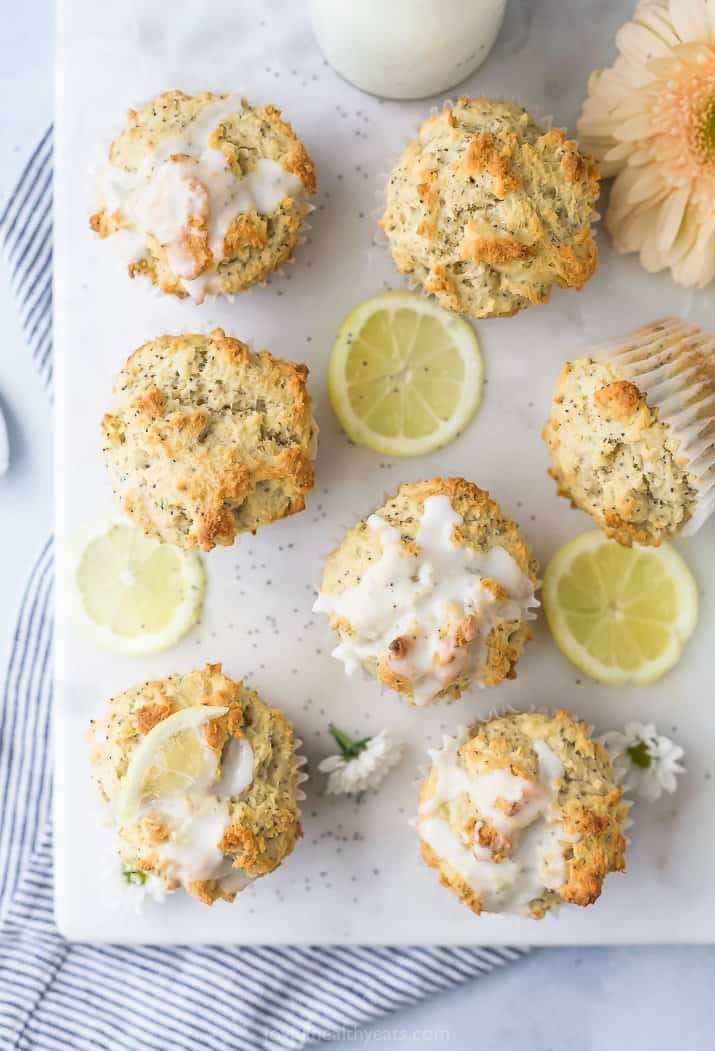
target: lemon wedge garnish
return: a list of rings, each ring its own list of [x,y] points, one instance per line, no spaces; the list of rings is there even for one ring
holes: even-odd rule
[[[90,634],[108,648],[126,653],[143,654],[160,651],[176,643],[198,620],[202,605],[205,584],[202,564],[196,552],[182,550],[145,535],[139,528],[127,522],[110,520],[97,524],[85,537],[74,562],[74,587],[80,619]]]
[[[614,685],[650,683],[663,675],[680,660],[684,645],[695,629],[698,613],[697,587],[692,574],[681,556],[668,543],[657,547],[625,547],[591,530],[562,547],[553,557],[546,570],[542,595],[547,619],[554,638],[561,651],[579,668],[597,681]]]
[[[333,347],[329,368],[329,396],[336,416],[351,440],[392,457],[424,454],[446,445],[460,434],[474,414],[480,402],[483,380],[483,363],[476,334],[470,324],[418,294],[391,291],[362,303],[343,322]]]
[[[196,731],[210,720],[225,715],[229,709],[224,706],[195,706],[175,712],[155,725],[145,736],[132,754],[117,799],[117,820],[120,825],[127,825],[134,820],[143,799],[151,797],[161,797],[189,792],[193,784],[203,773],[206,763],[206,750]]]

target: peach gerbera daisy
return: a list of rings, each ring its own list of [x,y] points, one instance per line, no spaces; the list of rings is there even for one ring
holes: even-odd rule
[[[642,264],[649,272],[670,268],[674,279],[682,285],[703,287],[715,277],[715,0],[641,0],[632,18],[615,36],[619,54],[611,69],[593,72],[578,127],[581,147],[601,159],[603,177],[616,176],[605,221],[619,253],[639,251]]]

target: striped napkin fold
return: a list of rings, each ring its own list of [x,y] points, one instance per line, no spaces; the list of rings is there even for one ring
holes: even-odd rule
[[[255,1051],[302,1048],[309,1042],[342,1036],[390,1012],[518,958],[525,950],[504,948],[380,947],[200,947],[102,946],[68,943],[54,925],[49,730],[52,689],[52,619],[53,545],[50,537],[33,566],[21,602],[1,697],[0,730],[0,1046],[4,1049],[48,1049],[52,1051]],[[50,396],[52,384],[52,128],[48,129],[30,158],[0,218],[0,237],[25,336]]]

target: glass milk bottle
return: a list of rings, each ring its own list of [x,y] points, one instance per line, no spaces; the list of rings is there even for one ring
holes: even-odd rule
[[[445,92],[471,74],[485,59],[493,45],[502,22],[506,0],[309,0],[315,35],[326,59],[337,72],[360,89],[379,96],[398,99],[420,98]]]

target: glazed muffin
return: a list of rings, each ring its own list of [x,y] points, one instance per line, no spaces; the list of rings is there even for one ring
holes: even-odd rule
[[[586,724],[561,711],[553,715],[541,713],[513,713],[481,722],[445,741],[442,748],[429,753],[433,763],[421,787],[417,826],[423,859],[438,872],[439,881],[475,912],[515,913],[539,918],[562,902],[585,906],[596,902],[608,873],[625,870],[623,827],[627,812],[606,751],[591,739]]]
[[[424,122],[416,138],[406,148],[387,183],[385,213],[380,221],[399,272],[409,274],[448,309],[480,318],[512,315],[532,304],[547,302],[553,285],[580,289],[597,268],[597,249],[590,232],[594,205],[599,193],[597,161],[581,154],[561,130],[544,130],[523,108],[515,104],[465,98]]]
[[[672,318],[643,327],[614,342],[589,349],[586,355],[563,365],[544,438],[554,460],[551,472],[561,494],[590,515],[606,534],[624,544],[657,545],[680,534],[694,532],[712,511],[715,492],[715,339],[695,326]]]
[[[100,174],[99,205],[89,224],[103,238],[109,237],[127,264],[130,277],[144,275],[163,292],[202,301],[207,294],[235,293],[263,279],[292,256],[308,206],[308,195],[315,193],[315,171],[306,149],[273,105],[254,109],[238,97],[205,92],[192,96],[169,90],[137,111],[129,110],[127,126],[111,145],[108,163]]]
[[[120,505],[146,533],[183,548],[211,549],[218,544],[230,545],[237,534],[258,528],[305,508],[305,495],[313,486],[312,458],[315,452],[316,432],[306,385],[308,368],[274,358],[268,352],[252,353],[246,345],[217,329],[208,335],[164,336],[147,343],[132,354],[115,382],[113,403],[101,423],[103,455]]]
[[[513,677],[522,649],[532,634],[529,622],[535,615],[536,564],[515,523],[507,519],[489,494],[461,478],[436,479],[402,486],[382,507],[351,529],[327,562],[315,610],[325,612],[340,641],[332,655],[343,662],[348,674],[360,667],[415,705],[424,706],[444,697],[458,698],[470,685],[491,686]]]
[[[291,851],[302,834],[297,800],[302,776],[292,726],[280,712],[264,703],[257,693],[224,676],[219,663],[187,674],[177,674],[123,691],[111,699],[102,718],[92,722],[89,729],[90,759],[99,790],[116,826],[119,858],[126,874],[150,880],[169,892],[181,887],[208,905],[220,898],[229,901],[252,880],[274,870]]]

